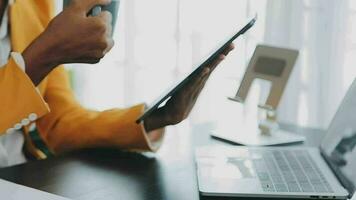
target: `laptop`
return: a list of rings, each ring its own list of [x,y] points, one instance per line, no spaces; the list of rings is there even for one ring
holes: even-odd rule
[[[287,147],[253,147],[231,146],[224,145],[218,146],[206,146],[197,148],[195,152],[199,190],[203,196],[252,197],[302,199],[344,199],[351,198],[355,192],[356,178],[356,78],[344,98],[337,111],[323,139],[319,148],[291,146]]]

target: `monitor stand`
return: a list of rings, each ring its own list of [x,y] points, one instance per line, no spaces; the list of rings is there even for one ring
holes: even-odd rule
[[[217,129],[218,130],[214,130],[211,134],[212,137],[218,139],[232,143],[248,146],[265,146],[280,145],[284,145],[294,143],[304,142],[306,138],[304,136],[298,135],[297,134],[282,130],[279,129],[272,134],[271,135],[261,134],[260,133],[256,134],[252,134],[247,131],[243,129],[236,131],[231,130],[229,131],[225,131]]]
[[[247,107],[258,108],[258,114],[250,119],[247,115],[252,112],[244,112],[244,116],[240,119],[233,115],[234,122],[227,119],[223,122],[223,127],[216,130],[212,133],[213,137],[229,141],[235,143],[252,146],[260,146],[277,145],[301,142],[306,139],[302,136],[298,135],[294,133],[288,132],[280,129],[277,122],[276,111],[283,94],[284,90],[299,54],[297,50],[288,49],[264,45],[258,45],[249,63],[236,95],[228,98],[232,102],[237,102]],[[258,98],[250,98],[253,93],[257,93]],[[261,117],[260,111],[265,112]],[[258,105],[263,101],[263,105]],[[257,80],[260,84],[256,85]],[[231,126],[231,128],[225,128],[227,127]]]
[[[258,119],[258,116],[252,117],[243,116],[240,120],[234,121],[226,121],[223,125],[212,131],[211,136],[216,139],[218,139],[232,143],[249,146],[263,146],[280,145],[284,145],[294,143],[304,142],[306,138],[304,136],[284,130],[280,129],[279,125],[277,122],[276,111],[271,107],[267,105],[258,105],[259,115],[262,113],[262,119]],[[235,101],[239,101],[239,99],[229,98],[231,100]]]

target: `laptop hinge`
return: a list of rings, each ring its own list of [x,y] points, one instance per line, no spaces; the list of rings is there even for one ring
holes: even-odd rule
[[[329,167],[337,178],[343,187],[347,190],[349,194],[349,198],[351,198],[356,189],[354,184],[345,177],[340,170],[331,160],[325,152],[320,146],[319,148],[321,155],[326,162]]]

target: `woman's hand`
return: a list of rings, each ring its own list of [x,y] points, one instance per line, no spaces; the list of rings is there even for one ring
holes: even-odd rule
[[[146,131],[151,131],[169,125],[174,125],[179,123],[188,117],[188,116],[195,104],[210,75],[230,51],[234,49],[233,43],[226,49],[225,49],[224,53],[220,55],[203,69],[201,73],[184,86],[181,90],[174,94],[167,102],[164,106],[158,109],[149,116],[144,122],[144,124]]]
[[[97,5],[108,5],[112,0],[72,0],[70,5],[61,13],[52,20],[44,32],[35,40],[31,44],[23,53],[23,55],[26,65],[26,72],[36,86],[52,69],[61,64],[70,63],[97,63],[113,47],[114,43],[111,35],[112,31],[111,21],[112,19],[110,12],[106,11],[101,12],[98,16],[87,16],[91,9]]]

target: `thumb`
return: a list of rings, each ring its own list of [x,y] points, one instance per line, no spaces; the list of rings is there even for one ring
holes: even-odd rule
[[[73,0],[73,3],[77,4],[82,10],[86,14],[92,9],[96,6],[105,5],[107,5],[111,3],[111,0]]]

